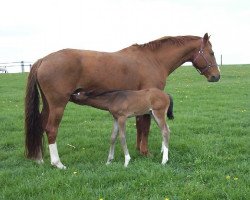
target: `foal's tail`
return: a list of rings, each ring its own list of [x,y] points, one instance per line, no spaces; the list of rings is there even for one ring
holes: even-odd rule
[[[41,115],[39,111],[39,94],[37,82],[37,70],[40,64],[41,64],[41,60],[39,60],[35,63],[34,63],[29,74],[26,88],[25,105],[25,153],[27,158],[34,159],[38,158],[39,154],[42,153],[43,147],[43,132],[41,120]]]
[[[170,104],[167,112],[167,116],[170,120],[174,119],[173,110],[173,99],[171,95],[169,93],[168,95],[170,100]]]

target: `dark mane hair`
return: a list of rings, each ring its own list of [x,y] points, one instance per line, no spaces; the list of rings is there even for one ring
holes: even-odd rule
[[[137,46],[141,48],[148,48],[152,50],[154,50],[162,46],[163,45],[176,45],[180,46],[185,44],[187,41],[201,39],[201,37],[195,36],[178,36],[174,37],[170,36],[166,36],[149,42],[148,43],[140,44],[135,44],[135,46]]]

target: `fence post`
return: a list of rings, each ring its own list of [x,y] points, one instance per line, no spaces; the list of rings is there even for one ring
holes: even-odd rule
[[[21,61],[21,68],[23,74],[24,72],[24,61]]]
[[[221,61],[220,66],[222,66],[222,53],[221,56]]]

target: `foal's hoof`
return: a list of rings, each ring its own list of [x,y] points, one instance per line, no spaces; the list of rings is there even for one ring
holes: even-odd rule
[[[125,156],[125,160],[124,167],[127,167],[129,163],[129,162],[131,159],[130,155],[129,154]]]
[[[109,161],[108,162],[107,160],[106,165],[110,165],[112,161],[112,160]]]
[[[161,164],[163,165],[167,165],[166,164],[168,160],[165,160],[164,162],[163,160]]]

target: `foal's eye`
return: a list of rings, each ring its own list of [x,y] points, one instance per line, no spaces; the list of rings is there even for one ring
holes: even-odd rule
[[[214,56],[214,52],[211,52],[210,55],[213,56]]]

